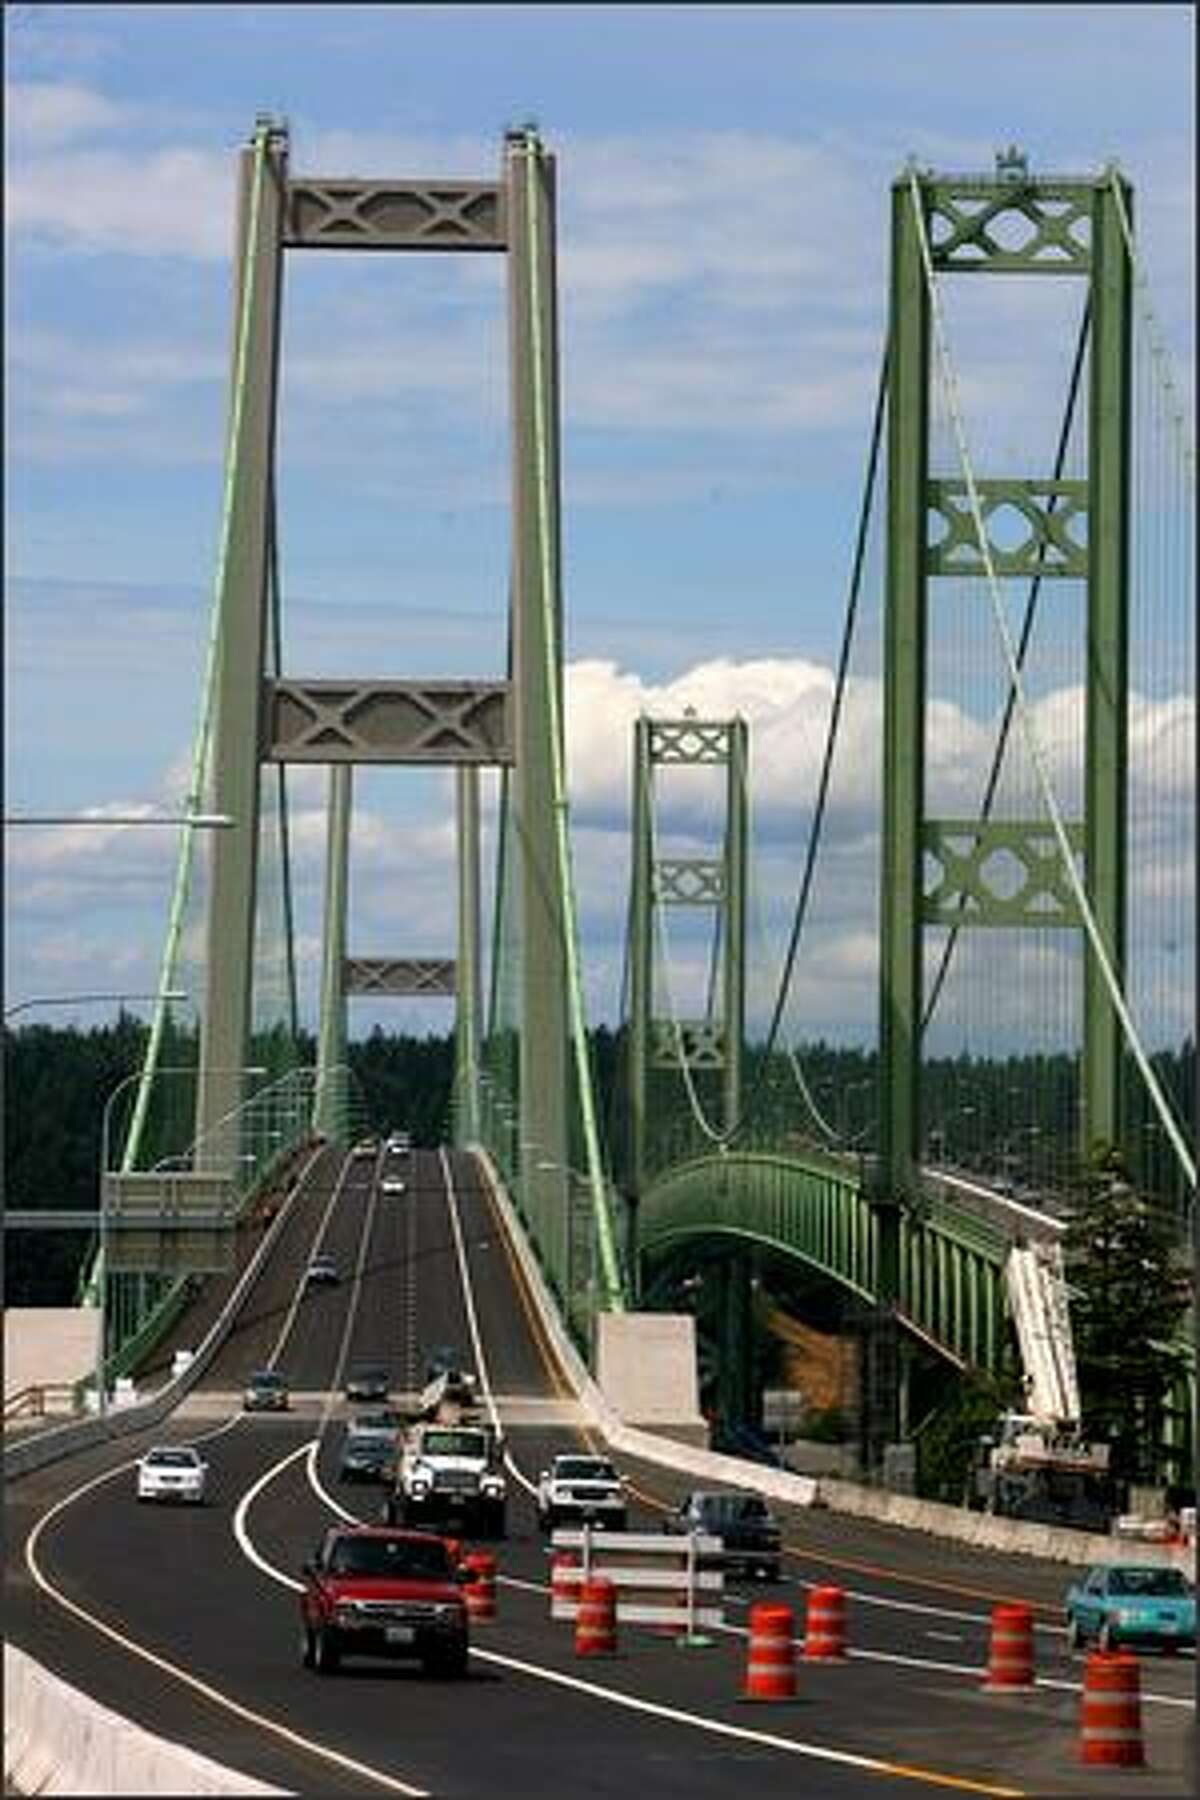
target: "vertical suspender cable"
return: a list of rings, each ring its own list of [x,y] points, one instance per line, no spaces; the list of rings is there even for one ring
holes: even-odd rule
[[[1064,470],[1090,328],[1090,298],[1085,304],[1070,378],[1067,404],[1056,450],[1052,479],[1060,481]],[[980,823],[990,819],[1016,705],[1016,694],[1010,684],[1001,721],[996,745],[979,812]],[[1024,667],[1037,611],[1047,546],[1043,540],[1038,547],[1038,569],[1032,578],[1016,650],[1018,666]],[[950,926],[926,1004],[921,1025],[922,1033],[928,1028],[947,976],[950,964],[962,927],[956,922]],[[1047,512],[1054,512],[1056,496],[1051,494]]]
[[[1017,715],[1057,844],[1062,866],[1113,1008],[1156,1111],[1190,1187],[1195,1187],[1195,1162],[1144,1049],[1084,887],[1032,719],[987,536],[977,484],[965,436],[943,324],[940,301],[927,239],[916,171],[910,174],[911,199],[930,304],[933,332],[958,453],[967,489],[976,539],[985,568],[994,617],[1016,703]]]

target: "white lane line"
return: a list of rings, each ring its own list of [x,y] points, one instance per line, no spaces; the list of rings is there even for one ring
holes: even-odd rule
[[[322,1482],[319,1474],[318,1461],[320,1446],[320,1439],[316,1438],[307,1447],[309,1453],[306,1468],[307,1477],[310,1485],[322,1503],[345,1522],[352,1525],[362,1525],[370,1522],[343,1507],[328,1491]]]
[[[278,1360],[289,1337],[306,1291],[305,1278],[302,1272],[270,1356],[268,1366],[273,1368],[278,1365]],[[342,1164],[309,1247],[309,1261],[315,1255],[324,1236],[329,1219],[340,1196],[350,1165],[347,1158]]]
[[[373,1183],[364,1214],[350,1298],[336,1357],[332,1385],[323,1408],[318,1435],[323,1436],[327,1428],[335,1402],[335,1390],[342,1389],[347,1356],[361,1298],[362,1285],[379,1197],[377,1186]]]
[[[320,1440],[311,1440],[305,1442],[267,1469],[245,1492],[234,1511],[231,1522],[232,1533],[239,1548],[247,1558],[271,1579],[282,1582],[296,1591],[303,1591],[303,1582],[284,1576],[257,1551],[246,1528],[246,1520],[250,1507],[261,1492],[285,1469],[301,1457],[309,1454]]]
[[[984,1666],[959,1665],[907,1655],[847,1646],[847,1659],[883,1662],[918,1671],[951,1674],[982,1682],[988,1673]],[[549,1596],[552,1591],[546,1584],[499,1574],[497,1584],[521,1591]],[[1194,1703],[1191,1699],[1143,1691],[1141,1697],[1144,1701],[1191,1709]],[[1080,1683],[1035,1675],[1035,1685],[1076,1693],[1083,1691]],[[745,1639],[749,1636],[748,1628],[728,1623],[723,1623],[714,1628],[727,1635]],[[929,1637],[945,1637],[947,1641],[963,1641],[948,1634],[928,1632]],[[804,1639],[801,1635],[791,1640],[797,1649],[803,1649]],[[740,1604],[742,1596],[733,1596]]]
[[[721,1723],[655,1702],[645,1701],[555,1670],[470,1645],[470,1657],[532,1678],[572,1689],[604,1702],[700,1730],[816,1759],[894,1776],[929,1781],[964,1791],[997,1797],[1001,1800],[1023,1800],[1025,1790],[995,1786],[885,1761]],[[253,1548],[246,1536],[245,1546],[254,1563],[281,1585],[295,1591],[304,1585],[275,1568]],[[255,1484],[254,1494],[311,1446],[307,1444],[284,1460]],[[501,1577],[506,1585],[546,1592],[538,1585]],[[401,1790],[414,1795],[422,1791],[409,1788]]]
[[[40,1566],[37,1552],[40,1535],[56,1516],[89,1492],[135,1465],[130,1461],[87,1481],[57,1502],[36,1522],[25,1543],[25,1562],[35,1583],[47,1596],[78,1619],[132,1655],[158,1669],[231,1714],[297,1748],[415,1800],[428,1800],[428,1792],[359,1762],[306,1737],[266,1715],[248,1707],[121,1632],[73,1600],[56,1587]],[[271,1576],[292,1586],[290,1578],[281,1576],[255,1553],[253,1559]],[[240,1422],[240,1415],[206,1436],[214,1436]]]
[[[504,1435],[487,1366],[474,1300],[473,1291],[450,1164],[444,1148],[439,1148],[439,1156],[446,1188],[448,1210],[459,1270],[464,1302],[476,1365],[482,1380],[487,1407],[498,1438],[504,1443]],[[505,1444],[504,1463],[517,1482],[533,1497],[538,1490],[520,1468]]]
[[[896,1777],[907,1778],[1007,1800],[1021,1800],[1025,1790],[994,1785],[854,1753],[709,1719],[661,1703],[648,1701],[583,1679],[472,1646],[471,1655],[482,1661],[534,1679],[546,1681],[626,1709],[730,1739],[776,1749],[789,1754]]]

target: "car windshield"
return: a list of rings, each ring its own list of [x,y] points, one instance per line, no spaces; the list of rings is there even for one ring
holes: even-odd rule
[[[194,1467],[199,1459],[197,1453],[194,1449],[179,1448],[175,1449],[168,1448],[151,1450],[145,1458],[147,1464],[155,1467],[186,1468]]]
[[[560,1458],[556,1466],[559,1477],[568,1480],[588,1480],[611,1481],[616,1479],[614,1468],[610,1463],[602,1459],[578,1457],[579,1458]]]
[[[366,1384],[387,1383],[387,1372],[380,1366],[365,1366],[353,1370],[350,1377],[351,1383]]]
[[[425,1433],[422,1442],[422,1449],[425,1454],[473,1457],[483,1457],[486,1453],[486,1443],[481,1433],[469,1430],[444,1429]]]
[[[1111,1593],[1132,1596],[1143,1596],[1187,1598],[1189,1591],[1183,1575],[1178,1569],[1148,1567],[1110,1570],[1109,1589]]]
[[[333,1546],[327,1565],[334,1574],[402,1578],[416,1577],[449,1579],[449,1564],[445,1545],[436,1539],[364,1538],[341,1538]]]
[[[694,1497],[689,1509],[693,1514],[711,1521],[760,1521],[770,1517],[765,1504],[760,1498],[734,1495],[701,1495]]]
[[[269,1372],[255,1373],[251,1378],[250,1385],[257,1388],[268,1389],[276,1389],[281,1388],[285,1385],[283,1377],[277,1374]]]

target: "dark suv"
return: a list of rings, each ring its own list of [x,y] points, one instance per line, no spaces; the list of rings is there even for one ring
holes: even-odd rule
[[[327,1530],[314,1559],[304,1565],[305,1585],[301,1597],[304,1664],[328,1675],[336,1671],[344,1654],[419,1658],[429,1673],[460,1677],[468,1670],[468,1618],[461,1587],[475,1572],[456,1566],[443,1539],[427,1533],[380,1527],[334,1527]]]
[[[695,1491],[688,1495],[679,1508],[664,1524],[664,1530],[677,1533],[699,1532],[722,1539],[723,1550],[719,1565],[732,1574],[740,1573],[772,1581],[779,1581],[781,1566],[781,1535],[778,1523],[762,1496],[735,1492]]]

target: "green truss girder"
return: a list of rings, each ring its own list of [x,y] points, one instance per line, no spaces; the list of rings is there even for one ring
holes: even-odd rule
[[[999,577],[1065,577],[1086,580],[1088,572],[1088,546],[1077,530],[1081,520],[1086,528],[1088,489],[1086,481],[985,478],[975,481],[993,572]],[[926,572],[937,576],[985,576],[987,569],[979,546],[965,479],[931,479],[927,486],[930,522],[941,521],[947,534],[926,549]],[[1026,530],[1024,540],[1006,547],[996,542],[991,529],[998,515],[1017,516]]]
[[[658,857],[653,864],[654,900],[659,905],[722,906],[726,896],[726,876],[723,861],[709,858],[674,858]]]
[[[721,1021],[700,1020],[678,1021],[678,1028],[670,1019],[650,1019],[648,1023],[650,1041],[649,1064],[654,1068],[676,1070],[683,1066],[693,1069],[724,1069],[726,1032]]]
[[[1090,228],[1095,183],[1069,180],[942,177],[922,180],[928,216],[931,256],[934,268],[958,273],[976,270],[1089,275],[1091,268]]]
[[[1049,823],[1034,821],[924,820],[921,827],[921,844],[926,857],[927,880],[920,914],[925,923],[949,926],[1077,926],[1082,922],[1053,830]],[[1071,823],[1066,829],[1073,848],[1083,848],[1083,824]],[[1007,875],[1012,890],[1004,893],[995,883]]]
[[[648,753],[651,763],[669,765],[726,764],[729,752],[729,722],[686,718],[682,720],[649,720],[648,725]]]
[[[691,1240],[719,1236],[804,1262],[869,1304],[878,1300],[880,1222],[865,1185],[831,1158],[796,1159],[746,1153],[699,1158],[676,1166],[646,1186],[639,1216],[639,1249],[648,1272]],[[897,1309],[902,1321],[953,1361],[999,1371],[1005,1355],[1004,1265],[1011,1241],[999,1228],[937,1196],[930,1196],[900,1219]]]

